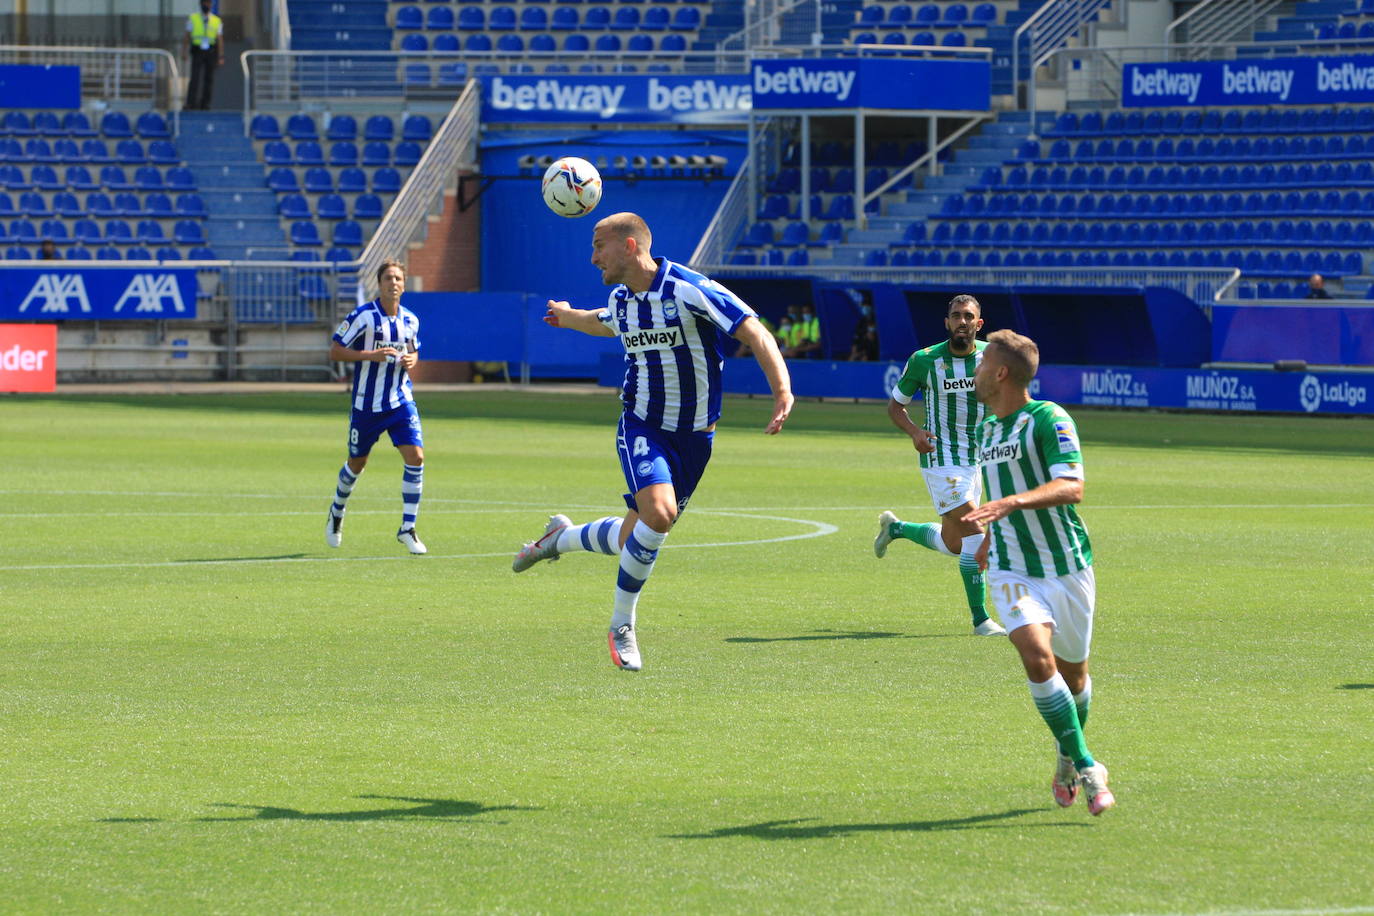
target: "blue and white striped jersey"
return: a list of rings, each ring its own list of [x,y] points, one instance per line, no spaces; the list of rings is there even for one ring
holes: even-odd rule
[[[626,410],[645,422],[673,432],[702,431],[718,420],[721,410],[721,334],[732,335],[745,319],[757,314],[730,291],[704,276],[662,257],[650,290],[637,295],[622,284],[611,291],[607,308],[597,314],[598,319],[620,337],[626,352],[622,400]]]
[[[397,316],[389,317],[381,307],[378,299],[356,307],[337,327],[332,339],[344,347],[359,351],[373,350],[389,346],[408,352],[417,352],[419,348],[417,315],[398,304]],[[411,381],[405,369],[398,363],[364,361],[355,364],[353,388],[353,406],[356,410],[383,412],[399,407],[404,403],[413,401]]]

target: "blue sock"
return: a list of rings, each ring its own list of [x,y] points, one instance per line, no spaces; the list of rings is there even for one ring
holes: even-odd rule
[[[637,521],[621,552],[611,627],[615,628],[627,624],[634,626],[637,602],[641,589],[651,573],[659,551],[667,536],[650,528],[642,521]]]
[[[401,530],[413,529],[416,523],[423,484],[423,465],[414,466],[404,465],[402,488],[403,510],[403,518]]]

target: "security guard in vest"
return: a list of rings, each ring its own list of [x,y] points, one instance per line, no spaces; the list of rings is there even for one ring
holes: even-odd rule
[[[223,30],[222,20],[212,12],[213,0],[200,0],[200,13],[189,15],[187,23],[187,44],[190,60],[190,78],[185,108],[189,110],[209,109],[211,100],[215,69],[224,63],[222,34]]]

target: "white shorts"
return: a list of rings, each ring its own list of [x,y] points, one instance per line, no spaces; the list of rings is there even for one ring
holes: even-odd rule
[[[922,468],[922,474],[936,512],[941,516],[966,503],[976,506],[981,495],[981,472],[978,466],[945,466]]]
[[[1008,632],[1031,623],[1050,623],[1053,627],[1052,650],[1057,657],[1068,662],[1082,662],[1089,657],[1095,601],[1095,575],[1091,566],[1084,570],[1053,578],[1035,578],[1012,572],[989,569],[987,573],[988,592],[1001,623]]]

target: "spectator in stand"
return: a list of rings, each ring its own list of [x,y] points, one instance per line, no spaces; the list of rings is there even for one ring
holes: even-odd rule
[[[53,239],[45,239],[42,243],[38,257],[41,260],[58,260],[60,259]]]
[[[865,291],[859,307],[860,314],[856,324],[848,359],[852,361],[877,361],[879,357],[877,330],[873,314],[873,308],[869,299],[869,293]]]
[[[1329,292],[1324,289],[1324,277],[1320,274],[1313,274],[1309,279],[1309,291],[1305,298],[1309,299],[1328,300],[1332,298]]]
[[[821,343],[818,320],[813,306],[808,304],[803,306],[792,306],[789,311],[796,310],[800,313],[794,317],[792,328],[792,339],[784,353],[785,358],[815,358],[820,355]]]

